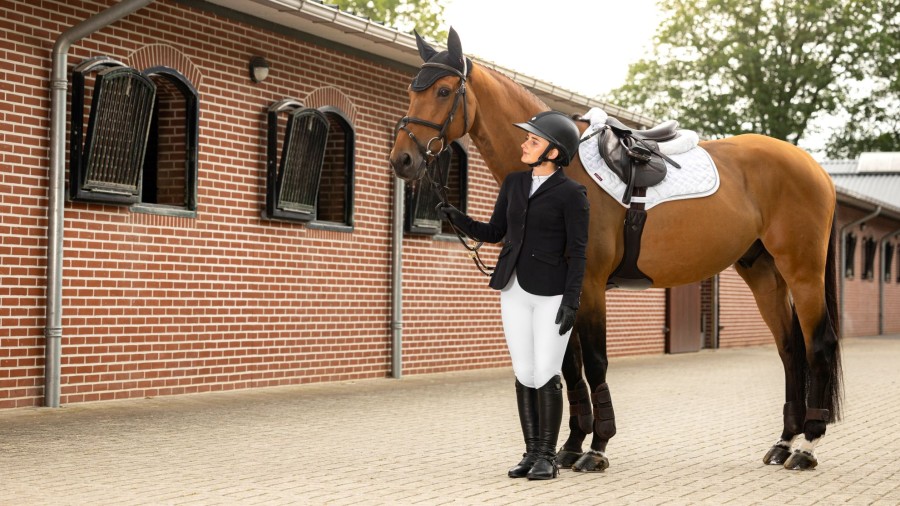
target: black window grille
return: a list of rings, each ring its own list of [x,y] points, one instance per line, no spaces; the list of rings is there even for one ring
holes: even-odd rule
[[[863,244],[864,250],[864,259],[863,272],[861,278],[868,280],[874,280],[874,266],[877,249],[877,243],[873,237],[864,238]]]
[[[414,187],[407,185],[405,230],[410,234],[429,235],[453,232],[448,223],[443,223],[440,214],[436,207],[440,201],[432,187],[427,181],[423,181]],[[458,142],[452,142],[449,149],[442,153],[438,160],[438,169],[432,173],[432,177],[438,178],[440,183],[445,189],[448,201],[464,213],[467,206],[467,156],[465,150]]]
[[[852,233],[848,233],[845,238],[845,259],[844,274],[846,278],[853,278],[854,274],[855,255],[857,239],[856,235]]]
[[[884,272],[882,278],[884,282],[891,282],[891,270],[893,261],[893,257],[895,249],[894,245],[891,243],[885,243],[884,250],[884,256],[882,262]]]
[[[274,104],[269,108],[268,119],[267,180],[267,194],[266,211],[267,217],[290,220],[309,221],[316,219],[318,189],[324,158],[329,129],[329,122],[325,114],[318,110],[303,107],[300,102],[287,99]],[[288,116],[283,136],[280,161],[278,158],[279,116],[283,112],[287,112]]]
[[[154,106],[156,87],[151,80],[137,71],[109,58],[100,57],[87,60],[73,70],[72,129],[70,159],[70,198],[80,200],[110,203],[132,203],[140,201],[141,187],[141,174]],[[90,106],[87,130],[82,144],[85,97],[85,75],[97,70]]]

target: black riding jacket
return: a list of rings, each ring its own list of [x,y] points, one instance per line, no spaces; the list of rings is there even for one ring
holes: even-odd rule
[[[542,296],[563,295],[562,304],[578,309],[586,261],[589,217],[589,205],[584,186],[570,179],[559,169],[550,177],[529,197],[532,181],[531,170],[510,173],[502,184],[490,221],[486,224],[467,217],[453,222],[465,233],[478,240],[491,243],[503,242],[496,267],[491,277],[490,286],[499,290],[505,288],[514,272],[521,287],[529,293]]]

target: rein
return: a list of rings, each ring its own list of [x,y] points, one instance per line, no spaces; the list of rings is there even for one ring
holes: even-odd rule
[[[449,170],[450,154],[448,150],[444,150],[434,157],[432,162],[426,164],[425,178],[437,197],[439,201],[437,208],[451,205],[448,200],[447,191],[448,188],[441,182],[445,180],[446,175],[445,170]],[[480,272],[486,276],[490,276],[494,269],[494,267],[488,265],[481,259],[479,250],[484,243],[483,241],[477,241],[469,236],[448,220],[449,225],[456,235],[461,244],[468,250],[469,256],[473,261]],[[471,240],[474,245],[470,245],[467,239]]]

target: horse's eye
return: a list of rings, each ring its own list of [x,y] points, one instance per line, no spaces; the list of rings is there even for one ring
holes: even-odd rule
[[[450,88],[443,87],[439,89],[437,93],[439,97],[446,97],[450,96],[451,92]]]

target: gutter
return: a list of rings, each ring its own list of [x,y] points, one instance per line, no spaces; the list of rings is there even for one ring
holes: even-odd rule
[[[391,295],[391,377],[397,379],[402,377],[402,250],[405,182],[399,178],[393,176],[394,182],[392,211],[391,264],[392,268]]]
[[[154,0],[124,0],[119,3],[71,27],[60,35],[55,44],[52,53],[52,68],[50,88],[51,102],[50,152],[47,241],[47,294],[45,328],[45,373],[44,404],[48,407],[60,407],[60,379],[62,324],[62,278],[65,188],[66,96],[68,87],[67,74],[67,52],[75,42],[105,27],[152,2]]]
[[[882,210],[882,206],[878,205],[872,213],[841,227],[839,232],[840,242],[840,263],[838,267],[839,295],[839,313],[843,318],[845,302],[844,284],[846,263],[846,236],[847,230],[859,224],[874,218],[881,214]]]

